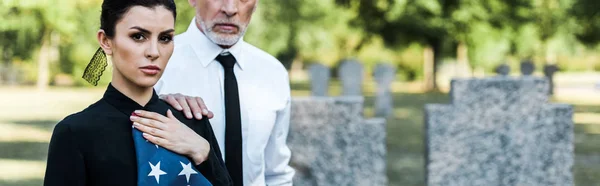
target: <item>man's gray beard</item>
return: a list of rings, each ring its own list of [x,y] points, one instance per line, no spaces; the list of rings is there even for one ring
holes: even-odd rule
[[[236,24],[239,26],[239,33],[235,35],[231,36],[225,37],[220,36],[218,33],[213,32],[212,28],[207,25],[206,24],[202,19],[198,19],[198,21],[200,25],[204,31],[206,36],[214,43],[218,45],[228,46],[232,46],[238,42],[245,33],[247,28],[247,25]]]

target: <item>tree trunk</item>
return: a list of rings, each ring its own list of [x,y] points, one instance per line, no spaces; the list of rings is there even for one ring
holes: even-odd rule
[[[292,60],[291,65],[289,72],[290,80],[296,79],[297,78],[301,78],[301,76],[303,68],[303,61],[302,56],[297,53],[296,57]]]
[[[429,44],[424,50],[424,87],[425,91],[438,91],[437,78],[437,68],[441,62],[442,44],[441,39],[431,39]]]
[[[424,87],[425,91],[430,91],[434,89],[434,54],[433,49],[430,45],[424,49],[423,54],[424,64],[423,68],[424,72],[423,71],[424,81]]]
[[[468,57],[468,49],[465,43],[464,42],[460,42],[457,47],[457,64],[455,70],[455,76],[458,77],[468,77],[472,75],[470,73],[471,69]]]
[[[546,65],[555,64],[556,62],[556,56],[549,48],[549,46],[546,40],[542,43],[544,44],[544,48],[545,60],[546,58],[545,63]]]
[[[438,67],[441,63],[442,57],[442,51],[443,49],[442,44],[442,40],[440,39],[434,39],[431,43],[433,51],[433,76],[433,91],[438,91],[439,89],[437,82],[437,79]]]
[[[10,49],[6,48],[2,48],[2,61],[0,64],[0,85],[5,84],[8,78],[9,69],[11,69],[10,56],[11,56]]]
[[[591,57],[591,58],[588,62],[588,71],[592,72],[596,70],[596,62],[598,58],[599,57],[595,54],[594,53]]]
[[[45,34],[42,38],[42,44],[39,50],[38,63],[37,84],[37,89],[40,91],[44,91],[48,88],[49,78],[49,72],[50,50],[50,38],[49,34]]]
[[[59,59],[59,49],[60,35],[55,32],[50,32],[44,35],[42,39],[42,45],[40,49],[38,60],[38,70],[37,87],[39,91],[43,91],[47,89],[50,82],[50,63]]]

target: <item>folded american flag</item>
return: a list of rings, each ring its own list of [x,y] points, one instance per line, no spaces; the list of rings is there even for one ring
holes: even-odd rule
[[[193,163],[188,160],[190,159],[163,148],[148,141],[142,136],[142,132],[132,127],[133,136],[137,159],[138,177],[138,186],[212,186],[212,184],[195,168]]]

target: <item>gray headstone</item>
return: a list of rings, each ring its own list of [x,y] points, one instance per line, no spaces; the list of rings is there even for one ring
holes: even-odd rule
[[[363,76],[363,68],[362,64],[355,60],[344,60],[340,65],[338,71],[338,75],[342,84],[342,95],[347,96],[362,96]]]
[[[309,67],[311,84],[311,95],[314,96],[328,96],[328,92],[330,76],[330,70],[327,66],[320,64],[316,63],[318,64],[314,64]]]
[[[530,60],[525,60],[521,62],[520,67],[520,68],[522,75],[527,76],[532,75],[535,69],[535,67],[534,63]]]
[[[546,186],[551,185],[570,186],[574,185],[572,169],[574,161],[573,109],[570,105],[556,104],[548,104],[548,83],[544,78],[528,77],[517,79],[505,77],[496,77],[485,79],[467,79],[453,80],[451,84],[452,105],[430,104],[425,106],[426,118],[427,154],[427,185],[486,186]]]
[[[288,144],[293,154],[290,164],[297,171],[292,183],[297,186],[332,185],[387,185],[386,166],[386,132],[385,119],[372,119],[366,120],[362,117],[363,97],[340,97],[336,98],[326,97],[312,97],[310,98],[294,98],[292,102],[292,110],[290,130],[288,138]]]
[[[383,63],[376,64],[373,74],[375,79],[377,83],[377,90],[375,104],[375,115],[378,117],[386,117],[393,113],[393,97],[391,89],[391,85],[395,79],[396,75],[396,68],[391,65]]]
[[[506,76],[510,74],[510,66],[509,66],[506,64],[501,64],[503,65],[499,65],[495,70],[496,73],[502,76]]]
[[[553,78],[554,74],[560,69],[555,65],[553,64],[549,65],[545,65],[543,71],[545,76],[549,81],[550,88],[549,89],[549,94],[552,95],[554,94],[554,82]]]

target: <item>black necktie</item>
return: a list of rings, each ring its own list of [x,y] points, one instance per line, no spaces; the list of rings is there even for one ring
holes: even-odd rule
[[[236,60],[232,54],[228,54],[226,55],[220,55],[215,59],[220,62],[224,69],[224,85],[226,126],[225,143],[225,163],[231,177],[235,186],[243,186],[242,153],[242,140],[241,123],[240,106],[237,81],[234,72],[234,67]]]

